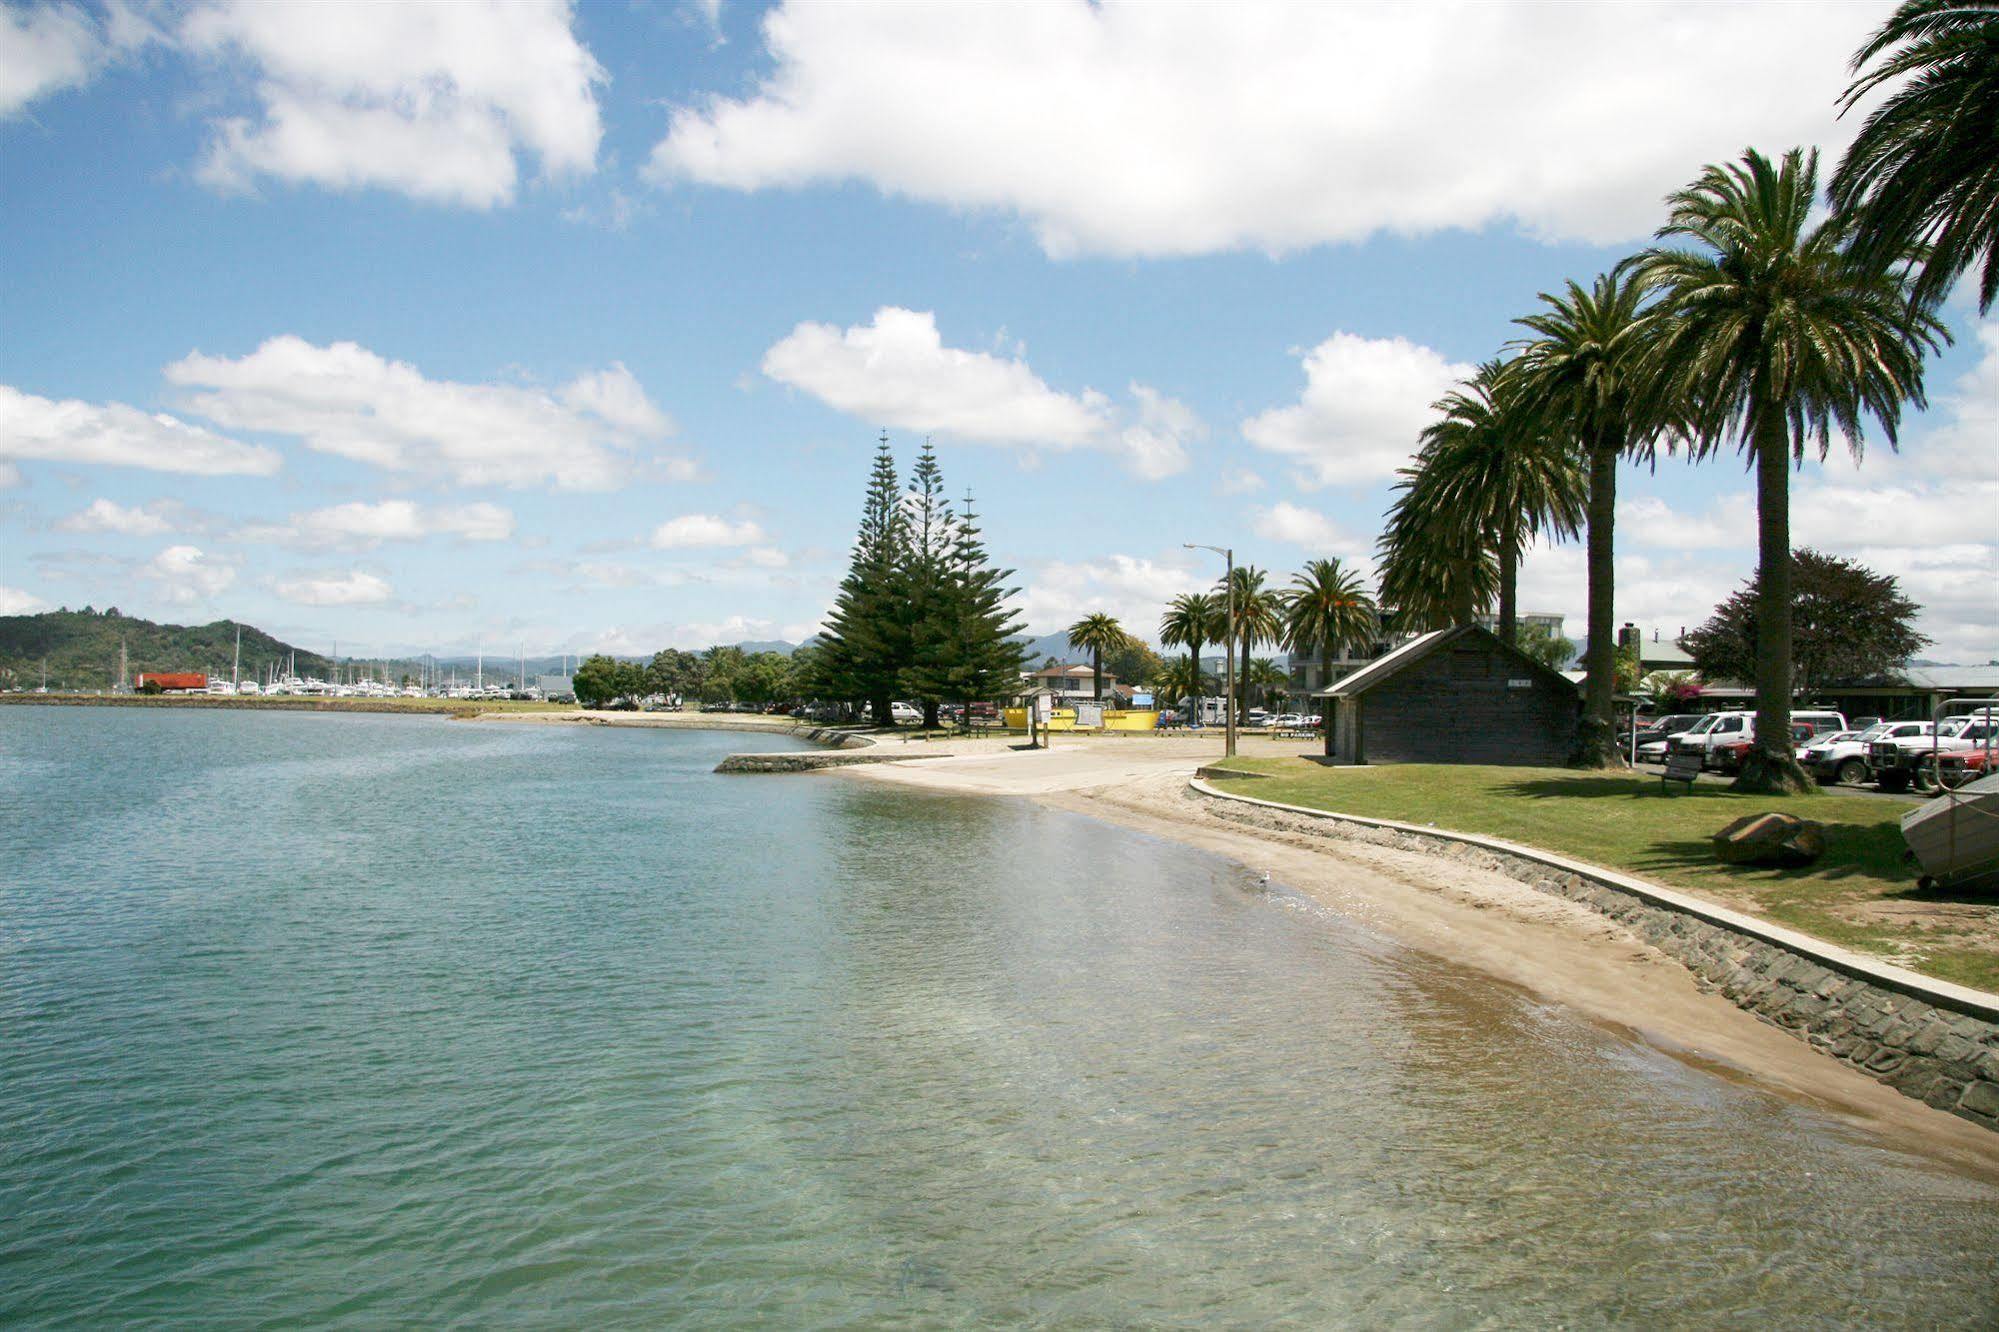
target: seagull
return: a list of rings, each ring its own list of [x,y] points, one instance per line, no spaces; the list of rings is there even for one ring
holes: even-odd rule
[[[1259,884],[1267,886],[1271,880],[1271,876],[1269,870],[1264,870],[1260,872],[1260,876],[1258,880]]]

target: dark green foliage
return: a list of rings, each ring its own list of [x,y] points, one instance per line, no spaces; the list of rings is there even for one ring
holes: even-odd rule
[[[1521,651],[1552,670],[1566,671],[1576,655],[1575,645],[1566,637],[1555,634],[1542,624],[1522,624],[1516,628],[1516,645]]]
[[[906,579],[910,532],[893,457],[885,432],[881,437],[866,493],[862,518],[849,568],[825,623],[815,681],[816,692],[830,698],[863,700],[869,707],[878,726],[892,724],[890,709],[900,683],[900,673],[910,660],[911,627]]]
[[[853,555],[818,646],[796,675],[799,689],[822,698],[865,701],[877,725],[891,724],[890,705],[899,696],[920,701],[927,725],[934,725],[942,701],[989,701],[1015,692],[1021,667],[1020,628],[1005,604],[1014,591],[1005,585],[1013,570],[992,569],[967,495],[964,515],[955,515],[944,497],[941,470],[927,442],[911,477],[915,488],[906,498],[898,486],[894,461],[884,433],[877,452]]]
[[[1824,685],[1873,682],[1887,678],[1930,641],[1912,627],[1920,608],[1901,593],[1895,577],[1876,573],[1856,563],[1808,549],[1793,551],[1792,654],[1795,693],[1801,697]],[[1747,680],[1756,677],[1759,582],[1753,577],[1683,642],[1700,674],[1708,680]]]
[[[1876,90],[1899,80],[1901,85],[1868,116],[1832,180],[1830,194],[1842,217],[1853,221],[1855,251],[1879,267],[1915,257],[1921,260],[1913,297],[1927,306],[1941,302],[1961,275],[1983,262],[1978,285],[1980,313],[1988,313],[1999,294],[1999,9],[1989,0],[1906,0],[1853,58],[1856,79],[1843,98],[1842,115]]]
[[[1015,590],[1004,586],[1014,570],[991,568],[969,492],[963,513],[954,526],[951,549],[940,591],[917,633],[924,664],[917,669],[917,684],[941,698],[968,703],[998,699],[1016,691],[1022,665],[1020,644],[1016,637],[1022,628],[1005,603]]]
[[[227,680],[235,657],[237,623],[225,620],[199,626],[160,624],[120,614],[115,608],[101,612],[88,608],[0,618],[0,688],[35,689],[41,684],[42,661],[46,657],[50,690],[104,690],[112,687],[123,643],[127,659],[127,686],[138,673],[197,671]],[[242,679],[259,680],[269,665],[288,667],[295,652],[300,675],[331,676],[334,663],[318,654],[298,649],[246,624],[242,628]]]
[[[1164,664],[1158,654],[1140,640],[1132,639],[1128,644],[1105,654],[1104,667],[1107,675],[1125,685],[1134,686],[1153,683],[1164,669]]]
[[[609,656],[599,654],[588,658],[574,671],[573,684],[578,703],[587,708],[603,708],[621,699],[639,697],[645,691],[645,669],[635,663],[621,662]]]

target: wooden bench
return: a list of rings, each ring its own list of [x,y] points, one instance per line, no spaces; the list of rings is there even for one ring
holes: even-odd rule
[[[1661,778],[1663,787],[1669,790],[1672,782],[1684,782],[1689,790],[1702,771],[1704,757],[1698,753],[1669,752]]]

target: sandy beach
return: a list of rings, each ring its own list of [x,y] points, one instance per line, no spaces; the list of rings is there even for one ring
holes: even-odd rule
[[[1293,834],[1254,832],[1214,816],[1186,787],[1198,766],[1220,760],[1217,738],[1057,738],[1052,750],[1016,750],[1017,740],[954,741],[951,755],[840,771],[839,779],[887,783],[956,794],[1022,797],[1225,856],[1243,866],[1248,887],[1268,872],[1273,887],[1298,892],[1409,946],[1478,970],[1606,1023],[1694,1065],[1805,1102],[1844,1120],[1906,1140],[1999,1179],[1999,1135],[1910,1099],[1749,1014],[1718,994],[1702,992],[1684,967],[1601,915],[1504,877],[1420,854]],[[1297,753],[1301,744],[1245,736],[1243,755]]]

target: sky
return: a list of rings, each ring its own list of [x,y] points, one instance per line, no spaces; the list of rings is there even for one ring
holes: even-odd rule
[[[905,470],[929,437],[953,495],[971,492],[994,556],[1017,572],[1019,612],[1037,634],[1102,609],[1151,638],[1165,600],[1218,577],[1221,545],[1283,582],[1308,559],[1332,555],[1368,570],[1392,483],[1442,393],[1525,332],[1512,321],[1651,241],[1666,193],[1746,148],[1821,147],[1828,172],[1856,126],[1836,113],[1851,54],[1888,10],[1882,3],[1172,5],[1054,0],[1028,5],[457,0],[452,4],[0,3],[0,615],[87,604],[180,623],[233,618],[342,654],[646,651],[813,633],[844,570],[877,437],[885,430]],[[1927,364],[1928,409],[1905,415],[1897,448],[1870,422],[1858,463],[1843,442],[1794,478],[1794,538],[1898,576],[1939,661],[1999,660],[1999,316],[1980,321],[1965,283],[1944,310],[1956,343]],[[1620,478],[1617,617],[1668,637],[1699,623],[1754,569],[1753,478],[1728,456],[1625,467]],[[1533,551],[1522,569],[1522,608],[1584,619],[1583,552],[1572,543]]]

